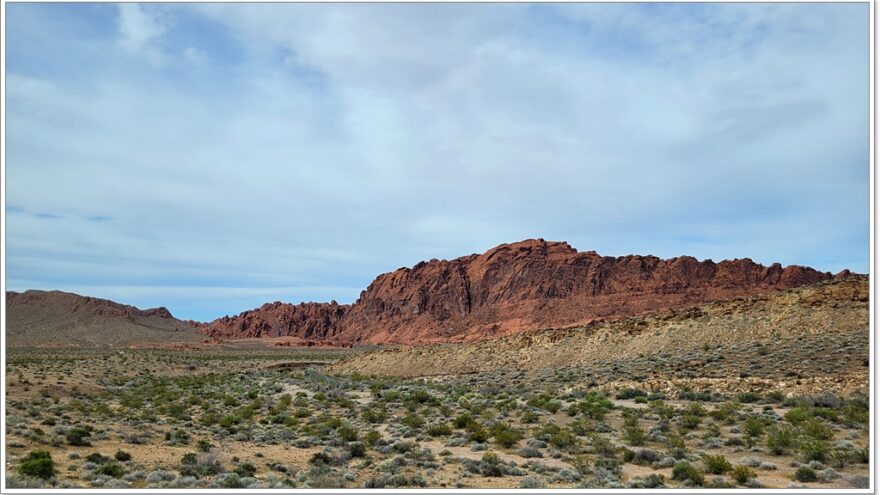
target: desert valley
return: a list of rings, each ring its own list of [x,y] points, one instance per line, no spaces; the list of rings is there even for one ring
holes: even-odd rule
[[[866,488],[869,474],[869,278],[846,271],[834,274],[798,266],[762,265],[747,259],[717,262],[647,256],[610,257],[576,250],[566,243],[533,239],[450,260],[432,260],[377,276],[353,304],[271,302],[253,310],[207,322],[181,321],[164,308],[143,310],[106,300],[62,292],[31,291],[6,293],[6,487],[169,488],[392,488],[396,487],[627,488]]]

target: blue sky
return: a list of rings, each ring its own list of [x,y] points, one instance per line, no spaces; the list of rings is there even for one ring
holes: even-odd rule
[[[825,271],[868,271],[869,145],[868,4],[425,4],[421,5],[355,4],[8,4],[6,39],[6,282],[8,290],[61,289],[147,307],[165,305],[178,317],[207,320],[277,300],[352,302],[377,274],[433,258],[451,258],[527,238],[542,237],[606,255],[647,254],[811,265]]]

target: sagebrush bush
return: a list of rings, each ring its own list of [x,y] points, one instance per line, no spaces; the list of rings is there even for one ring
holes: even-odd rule
[[[36,478],[47,480],[53,477],[55,472],[54,463],[48,451],[31,451],[25,459],[23,460],[18,469],[19,473]]]
[[[818,476],[815,470],[807,466],[800,466],[796,471],[794,477],[797,481],[806,482],[814,482],[818,480]]]
[[[720,455],[705,455],[701,458],[706,467],[706,471],[712,474],[724,474],[732,470],[734,468],[731,464],[724,456],[719,454]]]
[[[672,478],[673,480],[682,481],[689,481],[698,486],[703,486],[705,480],[703,475],[696,467],[685,461],[676,464],[673,469]]]

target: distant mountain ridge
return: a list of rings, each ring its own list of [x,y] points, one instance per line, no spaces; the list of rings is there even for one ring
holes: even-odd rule
[[[318,303],[293,304],[274,302],[232,317],[224,317],[200,326],[202,332],[214,337],[241,338],[293,336],[334,343],[408,344],[471,341],[537,329],[567,326],[685,307],[696,304],[782,290],[832,279],[832,274],[801,266],[761,265],[748,258],[717,262],[685,256],[665,260],[652,256],[603,257],[593,251],[579,252],[566,243],[532,239],[510,244],[502,244],[482,254],[474,254],[450,260],[433,260],[377,276],[354,304]]]
[[[22,293],[10,291],[6,293],[6,341],[8,346],[113,347],[144,343],[185,342],[197,342],[205,337],[198,332],[198,325],[192,322],[178,320],[164,307],[143,310],[108,300],[59,291],[28,290]]]

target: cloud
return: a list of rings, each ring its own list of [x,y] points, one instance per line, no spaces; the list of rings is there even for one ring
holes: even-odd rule
[[[120,3],[118,7],[118,19],[119,43],[122,48],[131,54],[145,57],[151,64],[162,65],[165,61],[165,55],[155,44],[166,30],[165,26],[160,22],[159,18],[144,5],[133,3]]]
[[[320,287],[363,288],[379,273],[433,258],[451,258],[532,236],[568,241],[577,248],[615,256],[633,253],[720,259],[749,256],[759,261],[867,271],[868,148],[867,7],[841,4],[644,5],[282,4],[124,5],[118,10],[19,5],[12,8],[7,81],[7,202],[26,212],[65,212],[51,223],[26,214],[8,217],[8,267],[12,283],[94,290],[166,306],[181,316],[206,319],[260,304],[261,289],[290,288],[289,300],[355,299],[358,289],[334,296]],[[173,290],[165,301],[121,287],[194,287],[191,298]],[[29,25],[52,22],[69,30],[52,37]],[[237,300],[233,288],[254,291]],[[162,63],[144,63],[154,51]],[[116,41],[123,50],[107,50]]]

